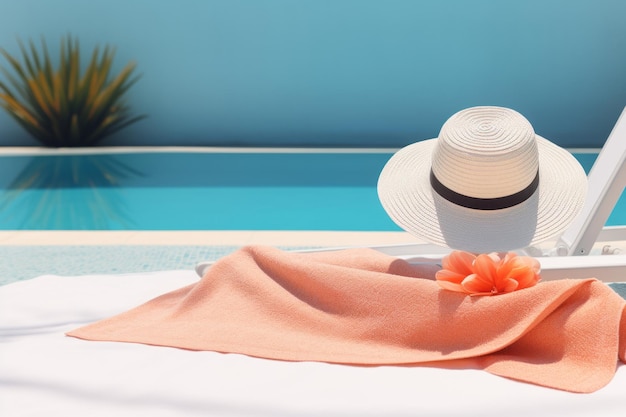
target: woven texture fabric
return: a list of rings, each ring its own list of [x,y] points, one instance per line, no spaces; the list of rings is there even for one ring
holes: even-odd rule
[[[130,342],[197,350],[206,350],[291,361],[317,361],[354,365],[436,366],[450,368],[476,368],[517,380],[574,392],[592,392],[606,385],[613,377],[619,359],[626,361],[626,316],[623,299],[603,283],[593,279],[543,282],[534,287],[503,295],[473,297],[441,289],[433,279],[435,266],[416,265],[367,249],[314,253],[291,253],[268,247],[254,246],[244,248],[223,258],[211,267],[199,282],[162,295],[122,314],[71,331],[67,335],[89,340]]]

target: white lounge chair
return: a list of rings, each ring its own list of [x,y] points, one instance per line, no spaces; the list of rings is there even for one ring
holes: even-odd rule
[[[626,186],[626,107],[622,112],[593,166],[588,176],[589,190],[585,204],[580,214],[570,227],[555,241],[536,247],[527,248],[519,252],[539,258],[542,265],[542,278],[546,280],[568,278],[584,278],[593,277],[606,282],[626,282],[626,225],[604,227],[606,222]],[[443,256],[449,252],[447,249],[430,244],[405,244],[401,245],[372,246],[372,248],[384,253],[417,262],[439,262]],[[200,276],[212,262],[202,262],[197,265],[196,271]],[[321,249],[325,251],[344,249],[344,247]]]

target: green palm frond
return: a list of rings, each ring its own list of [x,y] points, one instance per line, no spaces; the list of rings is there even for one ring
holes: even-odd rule
[[[86,69],[81,73],[79,41],[69,36],[61,40],[60,59],[58,66],[54,69],[45,40],[41,40],[41,53],[31,39],[26,46],[20,39],[18,43],[21,55],[21,62],[1,47],[0,53],[8,63],[8,68],[0,66],[0,71],[6,79],[6,83],[0,82],[0,107],[4,108],[29,134],[46,146],[62,147],[69,146],[87,146],[95,144],[104,138],[144,118],[144,115],[134,116],[124,99],[129,89],[138,81],[139,77],[133,75],[136,68],[135,63],[129,63],[114,77],[111,72],[115,51],[108,46],[94,49]]]

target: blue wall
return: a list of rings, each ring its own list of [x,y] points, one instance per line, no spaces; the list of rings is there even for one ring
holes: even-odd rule
[[[626,102],[626,0],[177,0],[0,0],[0,46],[17,53],[16,35],[24,39],[43,35],[55,50],[60,36],[69,32],[79,37],[85,50],[106,42],[117,47],[117,68],[134,59],[144,78],[130,91],[129,101],[138,112],[149,114],[149,118],[106,141],[102,145],[274,145],[397,146],[436,136],[446,118],[460,109],[476,105],[498,105],[516,108],[532,122],[537,132],[565,146],[601,146]],[[4,112],[0,116],[0,145],[35,145]]]

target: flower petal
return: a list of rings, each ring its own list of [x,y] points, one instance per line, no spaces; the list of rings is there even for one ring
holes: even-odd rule
[[[474,262],[474,272],[486,280],[489,280],[494,283],[497,276],[497,267],[500,260],[497,256],[492,256],[493,254],[485,255],[487,254],[482,254],[477,256]]]
[[[515,257],[510,263],[511,267],[508,277],[516,280],[520,284],[518,289],[527,288],[533,286],[540,280],[540,264],[536,259],[524,256]]]
[[[469,293],[491,293],[494,287],[493,281],[478,274],[471,274],[465,278],[461,284],[465,291]]]
[[[502,259],[497,268],[497,273],[499,277],[507,277],[510,275],[511,271],[516,265],[515,259],[517,259],[517,255],[513,252],[508,252]]]
[[[437,271],[435,275],[436,280],[441,281],[447,281],[452,283],[461,284],[466,275],[463,275],[451,270],[442,269]]]
[[[473,272],[472,266],[476,256],[468,252],[460,251],[454,251],[444,257],[442,261],[442,265],[443,269],[454,271],[464,276],[474,273]]]
[[[512,292],[518,289],[519,285],[518,281],[514,279],[510,278],[506,278],[502,283],[502,288],[498,288],[499,292],[508,293],[508,292]]]

